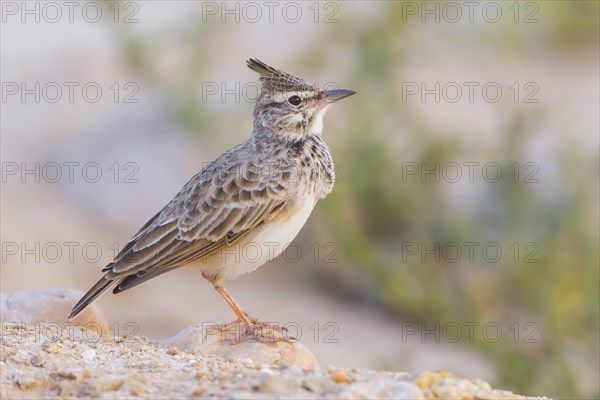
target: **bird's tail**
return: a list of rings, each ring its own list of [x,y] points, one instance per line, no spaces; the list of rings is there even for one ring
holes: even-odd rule
[[[91,303],[96,299],[111,286],[116,282],[104,276],[83,296],[73,308],[68,318],[71,319],[75,317],[87,307]]]

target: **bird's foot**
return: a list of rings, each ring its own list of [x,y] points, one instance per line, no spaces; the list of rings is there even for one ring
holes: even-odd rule
[[[297,339],[286,334],[289,330],[278,323],[272,323],[262,322],[246,315],[251,323],[245,323],[239,319],[226,324],[221,325],[220,330],[225,338],[233,333],[232,337],[226,339],[231,344],[238,344],[243,341],[253,343],[258,342],[275,346],[277,342],[295,343]]]
[[[275,346],[277,342],[293,343],[297,341],[297,339],[288,335],[288,329],[277,323],[268,323],[259,321],[253,317],[251,320],[251,324],[245,325],[244,336],[244,340],[251,342],[259,342]]]

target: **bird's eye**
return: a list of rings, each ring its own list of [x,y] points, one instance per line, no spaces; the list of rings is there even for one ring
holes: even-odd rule
[[[300,97],[296,95],[289,97],[288,102],[292,105],[297,106],[301,104],[301,100],[302,101]]]

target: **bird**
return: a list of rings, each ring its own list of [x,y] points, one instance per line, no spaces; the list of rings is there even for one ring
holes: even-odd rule
[[[357,92],[345,89],[322,89],[317,85],[272,67],[255,58],[246,60],[248,67],[259,75],[260,89],[254,103],[252,133],[250,138],[227,151],[206,166],[188,181],[172,200],[142,226],[110,263],[101,270],[104,274],[74,306],[68,318],[73,319],[109,288],[116,294],[132,288],[152,278],[184,266],[195,266],[229,305],[237,317],[236,323],[240,323],[260,341],[273,342],[273,336],[266,338],[260,332],[267,324],[249,316],[225,288],[225,282],[252,271],[281,254],[302,228],[319,199],[323,198],[331,192],[335,181],[335,168],[329,148],[323,138],[323,117],[330,105]],[[245,256],[252,249],[252,257]]]

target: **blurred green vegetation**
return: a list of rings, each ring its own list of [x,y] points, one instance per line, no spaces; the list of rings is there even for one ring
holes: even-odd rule
[[[348,53],[337,80],[360,92],[345,104],[347,120],[338,124],[344,134],[333,150],[339,169],[336,190],[320,204],[325,225],[340,246],[344,264],[362,271],[375,289],[372,296],[401,316],[433,326],[437,323],[497,322],[504,331],[497,344],[476,333],[472,344],[466,334],[461,337],[466,345],[475,346],[494,361],[498,374],[496,385],[526,394],[560,397],[596,396],[600,393],[581,392],[581,367],[597,368],[598,354],[600,287],[598,239],[598,153],[590,156],[586,144],[572,138],[576,132],[564,132],[557,157],[544,159],[558,170],[552,182],[526,183],[504,179],[495,184],[479,184],[471,207],[458,207],[448,198],[453,184],[418,180],[402,181],[403,162],[409,161],[428,164],[468,161],[497,161],[505,173],[517,162],[522,166],[531,159],[526,148],[542,115],[524,108],[498,106],[505,129],[493,145],[466,142],[449,126],[446,132],[432,132],[429,122],[411,113],[398,92],[404,64],[418,44],[401,39],[418,26],[402,22],[402,2],[386,2],[376,17],[360,22],[360,16],[343,16],[352,20],[326,27],[307,53],[295,55],[294,71],[332,66],[339,71],[338,48]],[[214,51],[220,30],[228,28],[224,25],[204,23],[167,33],[170,40],[187,50],[192,63],[176,74],[162,74],[154,68],[153,57],[161,51],[155,41],[125,31],[120,33],[124,51],[133,66],[166,95],[176,116],[195,131],[219,133],[246,124],[248,119],[225,121],[201,103],[191,82],[199,81],[211,60],[203,55]],[[493,35],[477,38],[493,46],[514,48],[521,39],[531,45],[557,49],[555,55],[568,54],[575,47],[595,47],[598,43],[598,20],[585,15],[598,15],[598,2],[538,2],[543,13],[542,33],[533,38],[521,38],[509,24]],[[512,251],[495,264],[435,262],[434,257],[403,259],[402,243],[424,243],[430,249],[434,244],[475,242],[498,242],[506,252],[513,243],[519,243],[520,255],[514,261]],[[533,248],[537,262],[529,263],[525,257]],[[552,185],[549,196],[544,186]],[[394,145],[402,135],[402,145]],[[534,247],[522,247],[531,242]]]
[[[498,344],[474,334],[475,343],[496,362],[500,385],[522,393],[566,397],[599,394],[579,392],[582,365],[595,369],[598,358],[600,274],[598,244],[598,154],[585,156],[585,145],[572,138],[574,132],[564,132],[561,150],[557,161],[560,174],[554,183],[558,196],[547,197],[539,187],[550,182],[531,184],[504,179],[494,184],[481,185],[483,203],[471,209],[461,210],[447,202],[447,186],[432,179],[402,182],[403,161],[425,162],[429,169],[435,164],[477,159],[482,156],[500,163],[504,173],[517,161],[522,167],[529,159],[524,147],[539,116],[512,109],[503,110],[507,128],[493,148],[473,149],[472,143],[460,142],[450,127],[448,135],[431,133],[427,123],[412,115],[396,92],[400,62],[411,49],[396,45],[402,3],[393,3],[379,21],[359,32],[345,32],[358,41],[353,78],[348,87],[368,87],[369,94],[379,95],[347,103],[354,121],[347,124],[349,138],[340,161],[339,183],[330,198],[325,201],[327,219],[349,262],[361,269],[375,282],[381,300],[399,313],[423,322],[431,329],[435,323],[497,322],[503,327],[503,335]],[[423,263],[417,258],[402,258],[399,245],[404,241],[426,244],[431,249],[435,243],[496,242],[505,250],[513,243],[532,243],[537,250],[536,263],[528,263],[523,251],[516,261],[505,255],[497,265],[455,265],[438,261],[429,255]],[[570,17],[585,11],[597,14],[598,4],[554,2],[550,11],[556,18],[558,38],[566,41],[587,36],[587,44],[597,42],[597,27],[588,22],[575,26]],[[390,147],[391,135],[384,132],[391,109],[412,137],[399,153]],[[510,325],[520,321],[520,337],[516,339]],[[330,42],[325,42],[316,57],[325,57]],[[574,349],[588,359],[570,358],[569,351]]]

